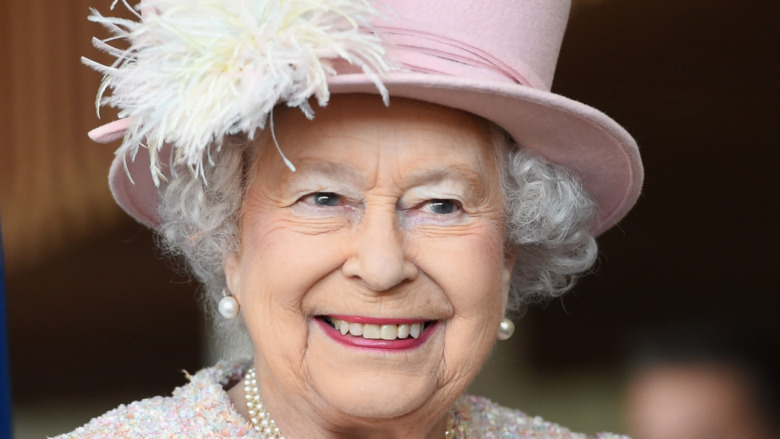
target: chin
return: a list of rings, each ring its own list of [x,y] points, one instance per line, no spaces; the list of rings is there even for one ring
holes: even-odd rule
[[[422,346],[408,352],[384,351],[346,347],[334,341],[320,331],[315,330],[308,343],[307,367],[311,388],[331,409],[352,417],[373,420],[398,418],[420,411],[438,411],[432,405],[441,386],[442,378],[443,333],[434,334]]]
[[[434,395],[438,389],[437,380],[432,376],[411,378],[403,375],[387,376],[390,375],[367,372],[361,374],[345,376],[341,379],[331,379],[316,388],[319,393],[332,408],[349,416],[369,420],[396,419],[418,412],[438,411],[429,405],[435,400]]]

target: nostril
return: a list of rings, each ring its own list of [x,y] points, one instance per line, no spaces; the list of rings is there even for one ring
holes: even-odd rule
[[[360,279],[374,291],[383,292],[391,289],[414,278],[416,270],[413,265],[405,261],[401,261],[384,259],[384,260],[371,261],[363,264],[361,272]]]
[[[342,266],[342,273],[349,278],[361,281],[369,289],[379,292],[385,291],[405,282],[413,280],[417,277],[417,267],[405,258],[403,254],[392,255],[373,251],[364,251],[346,260]]]

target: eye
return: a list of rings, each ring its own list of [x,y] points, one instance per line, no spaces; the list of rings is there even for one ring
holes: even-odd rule
[[[319,192],[306,196],[304,200],[314,205],[318,206],[331,207],[340,205],[341,199],[339,195],[331,192]]]
[[[460,204],[456,200],[446,199],[434,199],[429,201],[423,206],[423,210],[425,210],[435,214],[442,215],[446,215],[455,213],[461,209]]]
[[[346,195],[333,192],[311,192],[300,197],[295,203],[290,206],[292,213],[302,219],[309,218],[330,219],[336,221],[343,221],[351,222],[355,221],[357,208],[353,199]]]

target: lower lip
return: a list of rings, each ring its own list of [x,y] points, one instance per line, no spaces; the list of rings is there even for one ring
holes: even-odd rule
[[[343,335],[337,330],[321,319],[314,319],[329,337],[337,342],[349,347],[385,351],[397,351],[414,349],[424,344],[438,326],[438,322],[433,322],[428,325],[418,338],[409,337],[405,339],[386,340],[380,339],[368,339],[361,337],[347,335]]]

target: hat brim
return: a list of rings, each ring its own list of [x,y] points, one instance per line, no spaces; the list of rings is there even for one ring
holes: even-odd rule
[[[585,189],[597,203],[598,211],[591,228],[592,233],[598,235],[616,224],[633,206],[639,195],[643,179],[643,169],[636,142],[622,127],[604,113],[584,104],[553,93],[519,85],[420,73],[391,73],[381,79],[389,92],[392,106],[392,97],[410,98],[463,110],[490,120],[508,132],[520,147],[535,151],[552,162],[566,167],[579,176]],[[109,176],[111,190],[119,205],[132,216],[152,229],[158,227],[157,207],[159,203],[159,192],[152,181],[148,154],[138,154],[134,160],[119,156],[115,157]],[[376,86],[364,74],[342,74],[329,79],[330,94],[364,93],[378,94]]]

